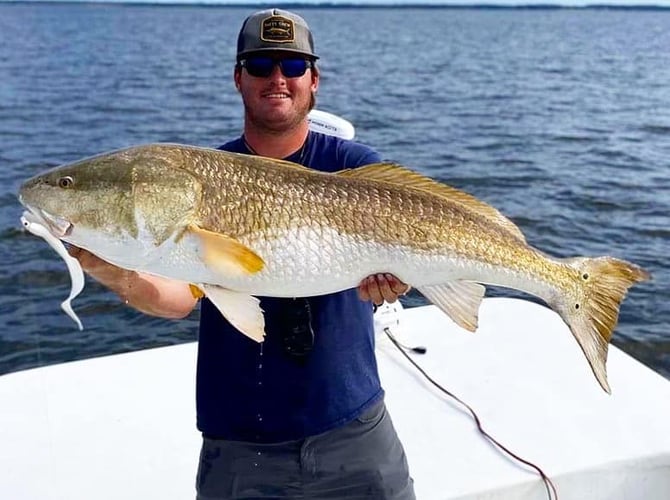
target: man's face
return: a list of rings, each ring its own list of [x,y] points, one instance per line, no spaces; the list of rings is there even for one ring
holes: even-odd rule
[[[236,85],[241,94],[245,108],[246,119],[255,126],[268,131],[281,132],[288,130],[302,122],[310,110],[312,96],[318,88],[319,78],[317,73],[308,67],[303,75],[291,77],[291,71],[300,66],[301,57],[289,53],[275,53],[250,57],[242,63],[243,67],[236,69],[234,75]],[[249,73],[258,73],[258,68],[267,70],[272,67],[268,76],[254,76]],[[285,66],[282,70],[277,61],[285,61]]]

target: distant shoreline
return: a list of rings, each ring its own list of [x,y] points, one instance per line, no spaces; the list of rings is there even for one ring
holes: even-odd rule
[[[0,0],[0,4],[70,5],[115,5],[131,7],[137,6],[168,7],[200,7],[223,8],[267,8],[274,7],[288,9],[320,9],[324,8],[345,9],[431,9],[478,10],[608,10],[631,11],[670,11],[670,6],[656,5],[652,3],[641,5],[599,4],[571,5],[563,5],[559,3],[525,4],[521,2],[515,5],[499,4],[479,2],[457,4],[421,3],[402,3],[402,0],[397,3],[391,2],[368,4],[363,1],[333,2],[325,1],[316,3],[312,2],[264,2],[228,3],[224,0],[196,0],[192,2],[181,1],[173,2],[165,2],[145,0],[138,1],[126,0],[113,1],[109,0]]]

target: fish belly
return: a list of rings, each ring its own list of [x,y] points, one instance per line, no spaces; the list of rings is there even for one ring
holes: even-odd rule
[[[275,234],[270,233],[240,237],[239,241],[259,255],[265,264],[261,271],[253,274],[242,273],[222,274],[204,261],[200,242],[197,236],[188,233],[179,238],[171,238],[158,247],[144,238],[134,239],[128,236],[107,238],[92,233],[83,235],[79,232],[77,241],[70,242],[89,250],[111,263],[124,268],[186,282],[215,285],[254,295],[289,297],[322,295],[356,287],[365,277],[379,273],[390,273],[411,286],[438,285],[455,280],[467,280],[510,287],[533,292],[531,284],[520,274],[507,269],[463,257],[447,248],[442,251],[426,251],[407,246],[376,242],[354,235],[343,234],[331,228],[315,226],[299,228]]]
[[[142,266],[136,270],[193,283],[213,284],[255,295],[286,297],[321,295],[355,287],[366,277],[372,274],[388,272],[409,283],[420,284],[453,278],[450,269],[458,269],[458,265],[450,265],[448,256],[423,254],[407,247],[382,244],[354,236],[343,235],[331,228],[298,228],[278,235],[265,234],[261,237],[238,238],[240,242],[251,249],[263,259],[265,267],[255,274],[238,273],[225,275],[203,262],[200,243],[195,235],[186,235],[177,242],[171,240],[156,248]]]

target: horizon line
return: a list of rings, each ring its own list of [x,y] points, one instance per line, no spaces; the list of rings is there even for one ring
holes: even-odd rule
[[[313,8],[429,8],[462,9],[557,10],[561,9],[577,10],[670,10],[670,5],[662,5],[652,2],[639,5],[632,0],[630,4],[614,3],[599,3],[567,4],[560,1],[553,1],[534,2],[522,1],[512,4],[486,1],[447,3],[449,0],[420,0],[416,2],[405,0],[384,0],[369,2],[365,0],[315,0],[311,1],[279,0],[274,2],[260,1],[256,2],[250,1],[239,2],[227,0],[110,0],[0,0],[0,4],[24,4],[71,5],[102,4],[136,6],[163,6],[168,7],[186,6],[256,8],[260,7]]]

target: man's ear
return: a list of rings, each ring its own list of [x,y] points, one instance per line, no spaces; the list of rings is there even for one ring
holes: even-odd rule
[[[234,71],[233,78],[234,76],[234,83],[237,90],[240,91],[241,79],[241,68],[239,68],[236,64]]]
[[[319,78],[319,74],[314,72],[311,72],[311,89],[313,93],[316,93],[318,89],[320,79]]]

